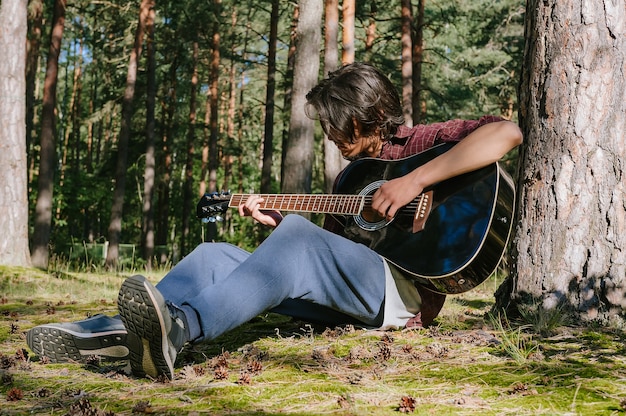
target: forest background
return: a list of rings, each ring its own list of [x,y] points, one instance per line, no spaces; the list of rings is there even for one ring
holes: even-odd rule
[[[284,192],[286,178],[296,178],[299,193],[327,193],[333,173],[328,165],[328,149],[318,125],[310,142],[298,142],[289,132],[294,119],[306,117],[303,110],[289,111],[294,75],[293,61],[298,8],[294,2],[214,1],[141,2],[97,1],[55,2],[55,9],[39,0],[29,1],[26,128],[27,132],[29,214],[32,245],[44,246],[44,255],[33,254],[33,264],[46,268],[49,261],[73,261],[78,268],[103,265],[116,219],[119,227],[116,242],[119,258],[109,258],[109,267],[167,266],[177,261],[202,241],[210,239],[233,242],[249,250],[258,244],[268,232],[250,221],[226,214],[224,221],[202,225],[195,217],[195,203],[206,191],[263,192]],[[516,120],[516,92],[523,54],[524,3],[520,0],[419,1],[416,7],[405,7],[411,3],[374,1],[363,2],[327,2],[324,20],[326,40],[319,39],[319,54],[308,58],[320,79],[333,67],[352,61],[370,61],[388,74],[403,95],[407,124],[436,122],[454,118],[475,118],[488,113]],[[59,42],[57,84],[54,92],[54,120],[46,122],[46,92],[54,41]],[[41,198],[49,198],[49,229],[41,231]],[[311,148],[311,153],[291,153],[292,164],[283,164],[288,146]],[[52,143],[52,167],[42,168],[42,149]],[[51,192],[42,192],[41,175],[45,175]],[[60,38],[57,29],[62,6],[64,21]],[[119,206],[119,181],[125,182],[122,193],[123,206]],[[136,65],[136,78],[131,80],[129,64]],[[310,164],[303,180],[297,169]],[[152,18],[139,15],[142,10],[152,10]],[[406,44],[413,50],[407,62]],[[126,160],[120,173],[120,159]]]

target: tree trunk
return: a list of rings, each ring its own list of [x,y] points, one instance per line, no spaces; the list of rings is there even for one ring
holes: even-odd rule
[[[210,66],[210,114],[209,125],[210,129],[208,167],[208,192],[217,192],[217,170],[219,166],[218,142],[219,130],[219,124],[218,126],[219,114],[218,106],[219,100],[219,84],[220,62],[221,56],[220,52],[221,42],[220,31],[221,9],[221,0],[214,0],[215,10],[215,21],[212,36],[213,41]],[[213,242],[217,236],[217,228],[215,222],[209,222],[207,228],[207,234],[206,239]]]
[[[326,75],[338,69],[339,60],[338,49],[338,37],[339,19],[338,0],[326,0],[325,5],[324,56],[324,72]],[[335,178],[339,173],[347,164],[335,144],[324,136],[324,185],[326,193],[331,193]]]
[[[300,13],[300,9],[298,4],[295,4],[293,11],[293,16],[291,21],[290,42],[287,57],[287,67],[285,72],[284,99],[283,107],[285,120],[290,118],[291,105],[293,90],[293,77],[296,52],[296,45],[297,29]],[[282,143],[281,166],[281,186],[282,188],[282,183],[285,178],[285,172],[286,168],[285,164],[286,160],[286,153],[288,148],[289,134],[289,125],[283,131]]]
[[[135,36],[134,45],[130,56],[122,107],[122,117],[118,142],[117,162],[115,176],[115,185],[111,213],[110,223],[108,228],[109,244],[106,260],[106,268],[111,269],[117,268],[119,257],[119,246],[121,238],[124,200],[127,169],[127,155],[131,131],[131,126],[138,62],[141,54],[146,22],[154,5],[154,0],[142,0],[139,12],[139,20]]]
[[[26,88],[25,72],[27,23],[27,0],[13,1],[4,0],[0,5],[0,98],[0,135],[0,175],[3,179],[0,194],[0,208],[4,214],[0,218],[0,265],[30,266],[30,257],[28,243],[27,153],[26,144],[26,104],[25,100]]]
[[[156,84],[156,67],[154,30],[155,10],[151,9],[146,23],[147,39],[146,51],[147,57],[146,128],[145,134],[146,140],[146,151],[144,175],[144,184],[142,214],[142,240],[143,258],[146,263],[146,269],[151,270],[155,247],[154,228],[154,216],[153,199],[155,183],[155,112],[157,85]]]
[[[412,37],[413,19],[412,4],[411,0],[401,0],[401,52],[402,96],[403,115],[407,126],[413,126],[412,107],[412,102],[413,88],[412,83],[413,77],[412,72],[413,68],[412,63]]]
[[[268,50],[267,84],[265,106],[265,116],[263,150],[263,163],[261,175],[261,182],[260,193],[272,193],[271,181],[272,173],[274,146],[273,147],[274,125],[275,93],[276,81],[276,51],[278,36],[279,8],[279,0],[272,0],[272,6],[270,22],[270,32]]]
[[[293,88],[291,100],[291,113],[289,133],[289,139],[287,144],[284,174],[282,181],[282,193],[311,193],[312,168],[314,144],[314,121],[304,115],[305,96],[316,83],[318,78],[320,60],[319,56],[321,36],[321,26],[323,6],[323,0],[299,0],[300,15],[296,31],[296,51],[294,69]]]
[[[414,125],[420,124],[423,118],[422,109],[422,63],[424,59],[424,43],[423,34],[425,10],[425,4],[426,0],[418,0],[417,13],[413,27],[412,34],[412,84],[411,107],[412,121]]]
[[[512,278],[498,293],[499,307],[540,301],[543,308],[550,309],[559,306],[568,308],[579,322],[595,320],[604,323],[623,321],[626,304],[626,189],[624,176],[626,168],[626,148],[623,141],[626,131],[626,12],[623,1],[529,0],[527,5],[526,28],[526,46],[520,93],[520,118],[525,137],[525,144],[521,153],[520,195],[514,252],[515,263]]]
[[[42,31],[43,13],[44,4],[42,0],[31,0],[28,7],[29,13],[28,19],[29,23],[29,30],[27,48],[26,77],[26,150],[30,156],[31,148],[36,132],[34,131],[35,121],[35,106],[36,98],[35,94],[37,82],[37,73],[39,68],[40,56],[40,48]]]
[[[44,269],[48,268],[49,251],[48,247],[51,233],[52,211],[54,180],[54,174],[56,162],[56,116],[55,112],[56,104],[56,92],[58,68],[58,63],[65,20],[66,0],[55,0],[52,27],[44,88],[40,143],[40,160],[38,182],[38,194],[36,203],[34,228],[32,240],[32,261],[34,266]]]
[[[157,211],[155,216],[157,220],[156,229],[156,245],[168,245],[169,229],[170,188],[173,165],[172,148],[174,116],[176,108],[177,96],[176,92],[177,86],[177,54],[173,57],[169,72],[169,84],[167,90],[167,97],[162,108],[162,121],[163,128],[161,140],[161,151],[159,157],[159,175],[160,179],[157,188],[157,192],[158,204],[155,206]],[[162,265],[173,258],[177,257],[173,251],[170,259],[163,251],[159,257],[159,264]],[[172,244],[172,249],[174,249],[175,244]]]
[[[189,241],[191,208],[194,202],[193,181],[193,171],[195,147],[195,135],[197,111],[196,109],[197,105],[196,101],[198,84],[198,68],[199,46],[197,41],[194,41],[192,52],[192,68],[189,115],[189,119],[187,139],[186,153],[185,176],[183,188],[182,232],[181,239],[181,252],[184,257],[189,251]]]
[[[343,47],[342,54],[342,63],[345,64],[353,63],[355,59],[355,18],[356,0],[343,0],[342,5],[342,20],[343,24],[342,37],[342,43]]]

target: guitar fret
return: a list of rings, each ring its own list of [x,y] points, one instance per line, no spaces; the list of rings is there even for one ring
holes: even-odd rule
[[[279,210],[299,212],[325,213],[345,215],[358,215],[371,200],[371,196],[354,195],[346,194],[330,194],[310,195],[288,194],[232,194],[227,206],[235,208],[244,203],[250,195],[258,195],[265,200],[261,205],[261,209],[274,210]]]

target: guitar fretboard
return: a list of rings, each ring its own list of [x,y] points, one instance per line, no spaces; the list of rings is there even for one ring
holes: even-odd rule
[[[371,199],[371,196],[355,195],[338,195],[334,194],[328,195],[284,194],[262,194],[261,196],[264,200],[261,204],[260,208],[270,210],[278,210],[300,212],[325,213],[343,215],[359,215]],[[245,202],[249,195],[247,194],[233,194],[229,202],[229,207],[236,207]]]

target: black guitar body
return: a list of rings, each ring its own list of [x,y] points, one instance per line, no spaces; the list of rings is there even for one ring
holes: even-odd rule
[[[432,291],[445,294],[459,294],[476,287],[490,276],[500,261],[505,250],[511,230],[515,192],[512,178],[495,162],[481,169],[458,176],[438,184],[424,191],[432,190],[432,207],[422,230],[413,232],[413,220],[415,213],[406,208],[389,223],[375,230],[366,229],[358,222],[359,218],[351,216],[334,216],[344,225],[344,235],[351,240],[365,244]],[[373,183],[383,180],[390,180],[404,175],[450,149],[453,144],[443,144],[408,158],[391,161],[369,158],[361,159],[351,163],[342,173],[336,182],[334,194],[373,194],[380,184],[372,189],[362,191]]]

